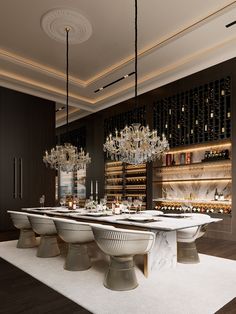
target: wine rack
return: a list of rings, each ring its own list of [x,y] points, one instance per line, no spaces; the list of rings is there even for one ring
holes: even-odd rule
[[[183,200],[184,201],[173,201],[159,200],[156,205],[155,209],[170,213],[173,212],[189,213],[190,211],[194,213],[198,213],[219,214],[230,214],[231,212],[231,203],[229,202],[219,202],[221,201],[215,202],[202,202],[192,201],[191,203],[191,207],[190,209],[189,203]]]
[[[118,161],[116,162],[111,162],[107,161],[105,164],[105,192],[107,196],[109,202],[113,201],[116,198],[120,199],[130,197],[134,198],[143,197],[143,205],[147,204],[146,203],[146,165],[142,164],[137,166],[129,165]]]
[[[154,102],[153,109],[153,118],[154,128],[158,130],[158,134],[165,134],[172,148],[183,145],[203,143],[213,141],[230,138],[231,134],[231,77],[227,75],[227,77],[216,80],[169,97],[164,98]]]
[[[120,131],[121,130],[127,125],[129,125],[137,121],[143,125],[147,124],[146,123],[146,107],[142,106],[126,112],[123,112],[119,114],[112,116],[104,120],[104,135],[105,139],[109,134],[114,134],[114,133],[116,129]]]
[[[146,200],[146,164],[142,164],[137,166],[129,165],[125,165],[125,170],[124,168],[125,174],[125,195],[128,197],[137,197],[141,196],[142,197]]]
[[[120,198],[124,196],[124,187],[123,189],[124,181],[124,166],[122,162],[106,162],[105,165],[105,194],[107,195],[108,201],[112,201],[115,198]]]
[[[182,149],[174,148],[164,155],[162,161],[154,165],[153,170],[153,198],[154,206],[162,207],[166,210],[182,210],[179,204],[190,203],[194,204],[196,212],[203,212],[227,214],[231,213],[232,177],[231,144],[230,140],[222,140],[217,142],[212,142],[212,144],[201,144],[183,147]],[[217,190],[220,194],[220,201],[215,199],[215,194]]]

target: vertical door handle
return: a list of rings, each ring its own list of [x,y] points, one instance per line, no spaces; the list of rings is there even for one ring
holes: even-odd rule
[[[23,197],[23,162],[22,158],[19,158],[19,198],[22,199]]]
[[[17,197],[17,180],[18,182],[17,173],[17,159],[15,156],[13,159],[13,198],[16,199]]]

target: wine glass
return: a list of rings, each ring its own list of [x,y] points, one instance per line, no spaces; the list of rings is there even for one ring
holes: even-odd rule
[[[129,212],[130,215],[130,210],[133,203],[132,198],[133,197],[128,197],[127,200],[128,204],[127,205]]]
[[[100,204],[102,208],[102,211],[105,211],[106,209],[107,200],[105,197],[100,199]]]
[[[192,213],[193,205],[189,202],[187,203],[185,203],[181,206],[184,212],[184,215],[186,212],[190,212],[190,215]]]
[[[185,204],[184,204],[182,205],[181,206],[181,207],[183,211],[184,215],[185,214],[188,208],[189,207]]]
[[[65,197],[61,197],[60,200],[60,204],[62,207],[65,206]]]
[[[143,210],[142,209],[143,197],[141,196],[140,195],[138,199],[139,201],[139,211]]]
[[[189,210],[190,214],[192,214],[193,206],[190,202],[189,204]]]
[[[140,201],[139,203],[139,199],[134,199],[133,204],[133,205],[135,208],[136,213],[138,213],[138,209]]]
[[[86,209],[88,210],[91,205],[91,201],[92,203],[91,199],[86,199],[85,202],[85,206],[84,204],[85,208]]]
[[[40,207],[44,207],[45,199],[45,195],[42,195],[39,199]]]

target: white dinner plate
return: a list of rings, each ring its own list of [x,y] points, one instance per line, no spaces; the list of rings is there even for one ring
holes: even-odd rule
[[[149,221],[151,222],[156,220],[155,218],[155,220],[151,217],[149,216],[151,215],[147,216],[139,215],[141,216],[134,216],[128,217],[128,220],[132,221],[141,222],[145,222]]]
[[[92,213],[84,213],[80,215],[87,216],[99,217],[106,216],[112,216],[112,214],[103,213],[101,212],[93,212],[95,213],[91,212]]]
[[[142,214],[149,215],[153,215],[154,216],[163,214],[163,212],[162,211],[154,210],[144,210],[139,212]]]

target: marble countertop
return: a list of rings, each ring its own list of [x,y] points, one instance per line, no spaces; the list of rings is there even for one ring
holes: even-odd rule
[[[134,214],[130,215],[131,214],[112,215],[99,213],[88,213],[88,211],[84,209],[69,210],[64,208],[58,207],[51,207],[47,208],[22,208],[23,211],[27,211],[40,214],[40,213],[49,215],[66,217],[81,220],[79,219],[87,220],[91,222],[101,222],[109,224],[115,224],[131,226],[136,226],[141,228],[157,230],[172,231],[207,224],[223,220],[219,218],[212,218],[208,215],[192,214],[177,214],[180,218],[176,218],[174,214],[172,218],[172,216],[168,214],[156,215],[152,215],[145,213]]]

